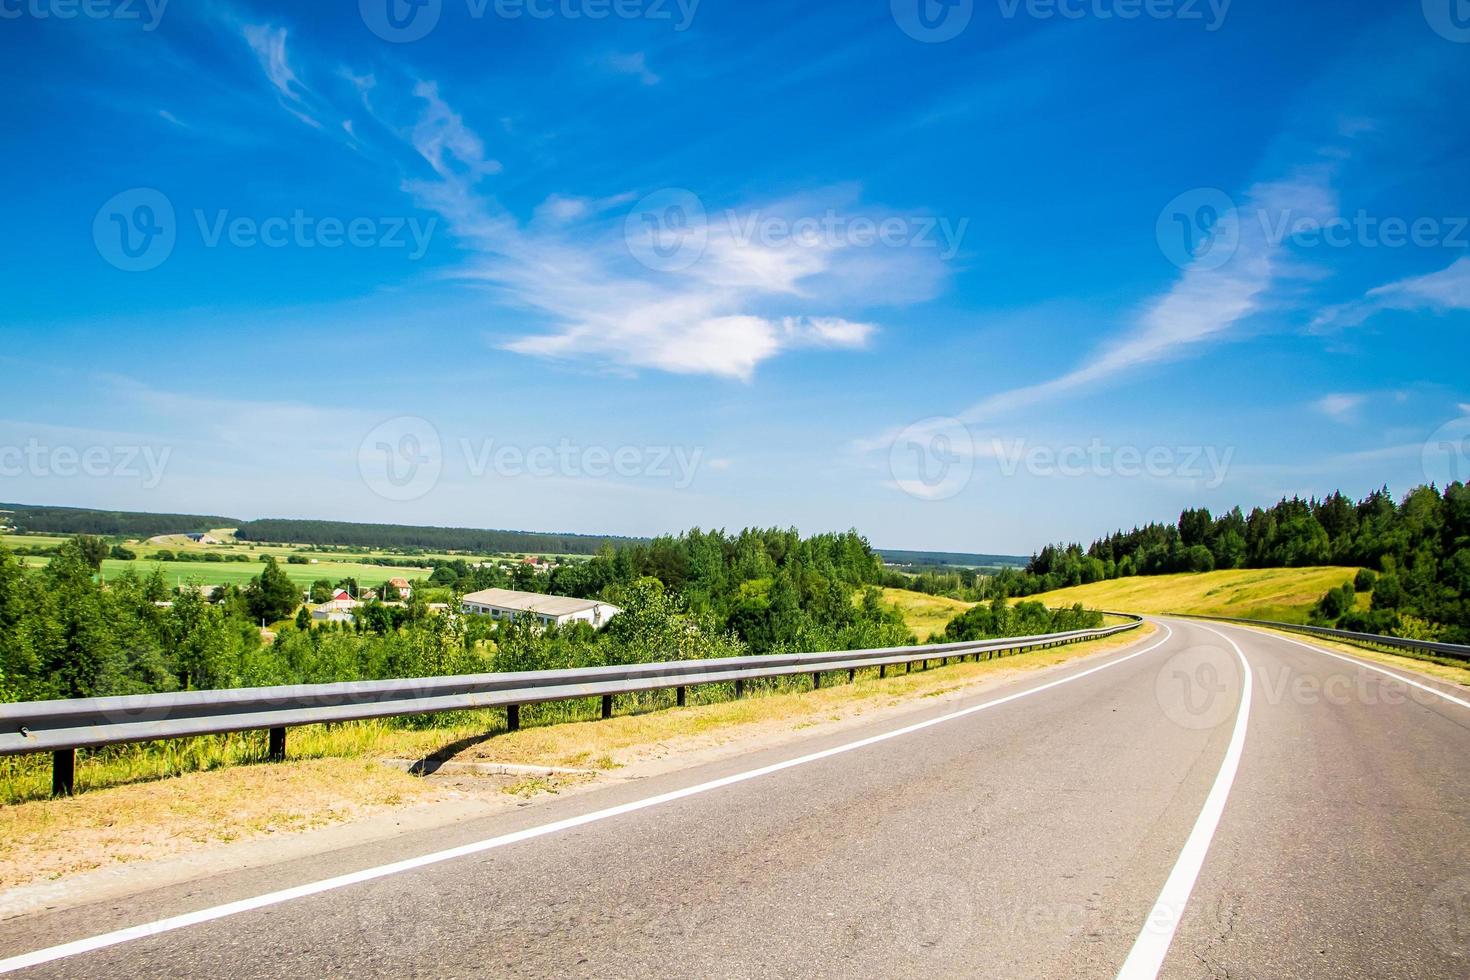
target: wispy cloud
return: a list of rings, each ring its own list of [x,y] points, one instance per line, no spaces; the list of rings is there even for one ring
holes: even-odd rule
[[[320,128],[320,122],[306,109],[306,97],[311,92],[302,83],[290,65],[286,52],[287,32],[284,27],[245,24],[241,28],[242,35],[259,62],[268,80],[277,92],[283,107],[303,122],[315,128]]]
[[[1356,418],[1358,411],[1366,400],[1366,396],[1361,394],[1339,393],[1332,393],[1326,395],[1314,402],[1312,407],[1317,411],[1333,419],[1340,421],[1350,421]]]
[[[1445,269],[1429,274],[1408,278],[1371,289],[1359,300],[1327,309],[1317,316],[1312,325],[1316,329],[1354,327],[1360,325],[1378,313],[1387,310],[1443,312],[1470,310],[1470,257],[1462,257]]]
[[[606,60],[606,66],[615,72],[636,77],[646,86],[656,85],[661,81],[661,77],[648,68],[646,54],[642,51],[628,54],[616,53],[608,56]]]

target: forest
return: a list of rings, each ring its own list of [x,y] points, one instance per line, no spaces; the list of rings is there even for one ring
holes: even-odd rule
[[[1100,538],[1084,549],[1080,544],[1050,545],[1034,555],[1024,570],[1001,569],[992,576],[961,572],[922,575],[907,582],[908,588],[975,601],[1027,595],[1128,576],[1212,571],[1216,569],[1336,566],[1364,568],[1363,574],[1345,573],[1344,585],[1324,596],[1312,615],[1315,623],[1366,632],[1470,644],[1470,488],[1456,481],[1445,488],[1418,486],[1397,500],[1386,487],[1355,501],[1338,491],[1320,499],[1284,498],[1271,507],[1255,507],[1246,515],[1239,506],[1217,516],[1205,508],[1185,509],[1174,524],[1154,523]],[[1369,595],[1368,609],[1359,608],[1358,594]]]

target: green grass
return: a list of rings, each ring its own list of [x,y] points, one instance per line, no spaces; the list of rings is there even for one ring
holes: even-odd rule
[[[971,608],[975,604],[951,598],[895,588],[882,589],[884,602],[897,608],[902,615],[906,624],[922,643],[942,634],[947,624],[955,617]]]
[[[150,575],[156,569],[161,570],[168,585],[172,587],[180,583],[206,585],[243,585],[260,573],[264,562],[162,562],[141,558],[135,561],[104,560],[102,570],[104,578],[111,579],[120,576],[130,569],[140,576]],[[375,587],[390,578],[401,577],[411,581],[427,579],[431,573],[429,569],[323,561],[315,565],[294,565],[281,562],[280,567],[295,584],[308,586],[321,577],[334,583],[345,577],[355,577],[363,587]],[[50,559],[43,556],[22,556],[21,560],[29,567],[43,567]]]
[[[1078,602],[1089,608],[1148,614],[1185,613],[1304,623],[1312,606],[1330,589],[1352,581],[1358,569],[1342,567],[1317,567],[1282,569],[1239,569],[1204,573],[1130,577],[1048,592],[1029,597],[1050,607],[1068,606]],[[1364,604],[1368,597],[1359,595],[1358,602]]]

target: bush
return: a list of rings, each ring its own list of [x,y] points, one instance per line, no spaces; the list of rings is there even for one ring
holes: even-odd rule
[[[1372,592],[1377,580],[1376,574],[1368,569],[1364,568],[1359,570],[1354,581],[1354,588],[1357,593],[1368,593]]]

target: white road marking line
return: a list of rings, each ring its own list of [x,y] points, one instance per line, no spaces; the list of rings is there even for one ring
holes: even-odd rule
[[[1253,629],[1252,632],[1289,642],[1320,654],[1335,658],[1365,669],[1374,671],[1464,707],[1470,708],[1470,702],[1377,665],[1349,656],[1328,650],[1279,633]]]
[[[1231,740],[1211,790],[1175,865],[1118,975],[1119,980],[1153,980],[1158,976],[1218,826],[1239,766],[1246,738],[1252,696],[1253,674],[1240,647],[1226,635],[1208,627],[1200,627],[1218,635],[1231,645],[1240,661],[1243,671],[1241,696]]]
[[[909,726],[767,766],[636,801],[442,851],[164,919],[0,960],[1,975],[247,912],[461,858],[613,818],[701,794],[894,739],[961,718],[1063,685],[1142,656],[1169,641],[1174,631],[1166,624],[1166,636],[1141,650],[1078,673],[1045,684]]]

